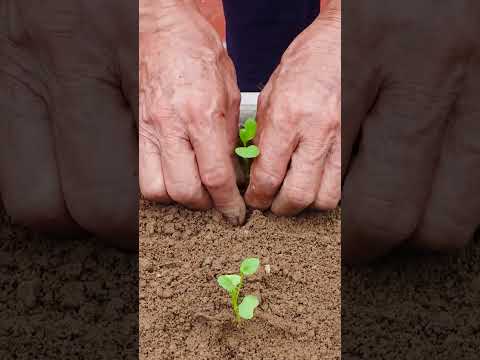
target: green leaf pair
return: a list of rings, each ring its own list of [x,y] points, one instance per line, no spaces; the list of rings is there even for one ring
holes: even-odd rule
[[[240,264],[240,273],[238,274],[220,275],[217,280],[219,285],[229,293],[231,300],[234,315],[237,322],[239,322],[240,318],[248,320],[253,318],[255,308],[259,305],[259,301],[257,297],[253,295],[248,295],[243,298],[239,305],[238,302],[241,288],[243,287],[244,279],[247,276],[253,275],[257,272],[260,262],[258,258],[247,258]]]
[[[259,156],[260,152],[259,148],[255,145],[249,145],[249,143],[255,138],[256,134],[257,126],[255,118],[247,118],[242,127],[239,131],[239,136],[242,143],[244,147],[237,147],[234,152],[240,157],[246,159],[250,159],[255,158]]]

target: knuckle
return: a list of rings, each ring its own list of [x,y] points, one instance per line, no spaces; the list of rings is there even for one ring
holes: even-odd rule
[[[162,204],[166,204],[169,203],[169,197],[165,187],[162,180],[162,182],[149,183],[147,184],[141,182],[140,187],[141,193],[144,198],[148,200],[158,202]]]
[[[335,192],[329,191],[322,191],[317,197],[317,198],[315,202],[315,208],[319,210],[330,210],[334,209],[338,206],[340,199],[340,192],[338,191],[333,191]]]
[[[400,222],[390,220],[380,221],[383,216],[379,218],[377,214],[373,214],[370,212],[364,212],[363,215],[357,216],[358,220],[362,221],[355,221],[361,237],[384,242],[391,242],[396,244],[410,237],[413,232],[413,226],[406,225],[404,221],[398,221]]]
[[[302,209],[307,207],[314,202],[315,198],[315,193],[309,190],[304,189],[296,187],[290,187],[285,190],[284,196],[286,200],[290,206],[297,208],[301,208]]]
[[[22,225],[29,227],[33,229],[48,232],[55,232],[58,230],[56,225],[68,216],[62,204],[44,198],[45,201],[36,201],[32,198],[28,199],[24,196],[22,201],[18,201],[12,204],[5,203],[5,207],[13,222]]]
[[[231,177],[227,168],[223,166],[219,166],[215,167],[212,167],[208,169],[201,174],[201,179],[203,184],[209,189],[214,189],[212,190],[224,188],[228,186],[231,180]]]
[[[339,131],[340,127],[340,122],[334,117],[336,116],[327,116],[323,119],[326,119],[322,122],[322,126],[328,134],[335,134]]]
[[[133,236],[137,233],[138,221],[138,197],[134,194],[139,194],[133,189],[127,190],[123,189],[108,191],[102,191],[98,189],[92,189],[92,190],[74,194],[67,194],[66,197],[67,204],[72,216],[80,226],[98,236],[107,238],[118,237],[123,238]],[[121,196],[115,196],[119,194],[124,194]]]
[[[397,245],[411,237],[415,230],[418,220],[420,216],[415,209],[408,209],[400,208],[389,202],[378,199],[361,202],[365,205],[352,208],[349,205],[344,214],[345,223],[355,229],[356,236],[370,243],[381,243],[385,245],[392,246]]]
[[[177,184],[174,186],[167,189],[169,195],[171,199],[177,203],[187,206],[194,207],[201,193],[200,185],[198,185],[187,183],[183,183],[181,184]]]
[[[283,180],[280,176],[272,172],[266,171],[258,171],[253,173],[252,184],[257,192],[261,192],[270,193],[276,192],[276,190],[281,184]]]

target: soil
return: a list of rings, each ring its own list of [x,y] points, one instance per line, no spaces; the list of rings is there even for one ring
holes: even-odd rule
[[[406,253],[393,254],[380,262],[363,268],[342,267],[342,359],[348,360],[421,359],[450,360],[478,360],[480,356],[480,235],[473,243],[459,254],[448,256],[422,256]]]
[[[138,254],[126,254],[104,246],[94,239],[56,239],[36,234],[11,224],[0,203],[0,359],[50,360],[85,359],[138,359]]]
[[[304,359],[340,359],[340,272],[340,210],[327,213],[307,213],[293,219],[281,218],[254,210],[243,227],[234,227],[226,223],[218,211],[196,212],[176,207],[161,207],[142,201],[140,211],[140,360],[178,359],[213,360],[244,359],[287,360]],[[256,295],[262,300],[253,320],[242,322],[237,328],[233,323],[227,295],[216,283],[216,277],[221,274],[236,272],[242,259],[247,257],[260,257],[261,265],[259,272],[248,280],[242,292]]]

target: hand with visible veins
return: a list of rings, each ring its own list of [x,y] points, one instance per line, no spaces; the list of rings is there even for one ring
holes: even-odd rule
[[[463,248],[472,238],[480,223],[480,98],[480,2],[473,0],[429,2],[386,0],[379,7],[377,1],[347,2],[345,12],[352,15],[343,27],[343,95],[342,164],[343,190],[342,209],[342,260],[351,263],[360,263],[372,260],[400,246],[406,246],[429,251],[445,251]]]
[[[258,134],[255,141],[262,153],[253,163],[251,171],[250,184],[245,195],[246,203],[255,208],[265,209],[270,208],[275,214],[288,216],[296,214],[308,207],[323,210],[336,208],[340,199],[341,161],[341,14],[340,1],[330,1],[313,24],[297,37],[283,56],[280,64],[261,93],[259,100],[257,117],[258,125]]]
[[[172,201],[194,209],[206,209],[213,206],[220,211],[234,224],[242,224],[245,219],[245,205],[237,186],[234,168],[234,148],[237,142],[240,94],[236,81],[235,69],[214,29],[200,13],[193,1],[176,0],[161,2],[146,0],[140,2],[140,91],[139,164],[140,188],[144,197],[165,204]]]
[[[22,0],[0,0],[0,129],[0,194],[7,212],[14,221],[40,231],[62,235],[88,232],[102,238],[119,247],[136,250],[138,239],[137,115],[138,111],[138,83],[137,62],[138,36],[136,23],[137,6],[128,0],[94,2],[83,0],[52,0],[45,2]]]

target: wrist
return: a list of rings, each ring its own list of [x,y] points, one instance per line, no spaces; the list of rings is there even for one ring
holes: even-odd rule
[[[322,1],[323,6],[319,15],[312,24],[299,35],[289,47],[284,54],[282,61],[289,61],[292,55],[295,60],[297,53],[305,51],[306,54],[316,54],[322,57],[329,56],[337,56],[340,60],[341,44],[341,17],[340,0],[332,0],[327,3]]]

